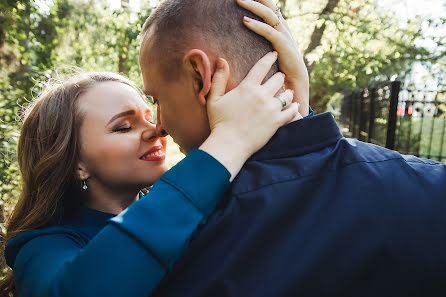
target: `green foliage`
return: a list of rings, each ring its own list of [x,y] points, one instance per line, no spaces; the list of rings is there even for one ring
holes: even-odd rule
[[[121,72],[141,86],[141,78],[138,62],[139,41],[138,36],[145,18],[150,14],[149,1],[142,1],[141,12],[132,12],[126,9],[111,10],[105,1],[82,0],[24,1],[5,0],[0,2],[0,99],[0,206],[7,211],[17,198],[18,180],[18,171],[15,153],[20,124],[20,111],[39,91],[41,81],[60,72],[71,72],[72,65],[87,70]],[[341,0],[332,13],[320,14],[329,0],[321,1],[303,0],[299,1],[279,0],[285,15],[289,17],[289,23],[303,54],[310,41],[314,28],[326,27],[320,41],[306,57],[311,67],[311,105],[318,112],[323,112],[333,98],[341,98],[340,94],[368,84],[373,81],[387,79],[396,74],[402,79],[410,74],[413,63],[420,62],[432,68],[438,77],[442,76],[446,67],[445,54],[445,36],[429,35],[430,30],[438,30],[445,27],[446,19],[424,19],[420,17],[403,22],[377,6],[376,2],[371,0]],[[47,9],[39,8],[36,3],[46,3],[53,2]],[[430,49],[423,46],[423,42],[431,44]]]
[[[10,203],[16,199],[13,198],[17,197],[18,181],[18,166],[16,160],[16,148],[19,132],[18,125],[14,122],[19,111],[18,105],[14,106],[6,99],[18,98],[23,96],[23,92],[13,87],[2,79],[0,83],[0,148],[1,146],[0,155],[0,208],[4,208],[8,211],[10,207]]]
[[[138,64],[139,34],[144,20],[150,13],[150,9],[142,7],[141,12],[133,13],[126,9],[110,10],[107,2],[87,0],[83,1],[65,0],[56,0],[46,9],[37,6],[36,1],[15,1],[9,0],[0,3],[0,70],[0,207],[5,215],[9,213],[18,196],[19,172],[16,157],[16,148],[20,127],[22,106],[27,105],[39,92],[43,81],[62,72],[73,72],[73,66],[86,70],[120,72],[141,85],[141,77]],[[0,222],[3,220],[0,214]]]
[[[410,76],[414,63],[421,63],[431,69],[436,67],[435,71],[439,77],[444,77],[446,66],[446,45],[445,38],[426,33],[433,30],[445,29],[445,19],[429,19],[418,17],[405,21],[394,16],[397,11],[385,11],[372,0],[341,0],[333,13],[326,15],[319,14],[327,1],[316,1],[304,0],[288,7],[290,17],[289,21],[303,53],[309,42],[313,27],[320,28],[324,23],[326,28],[318,47],[306,56],[312,70],[310,78],[311,106],[318,112],[324,112],[331,100],[339,93],[343,93],[369,85],[375,81],[389,80],[392,76],[397,75],[401,81]]]

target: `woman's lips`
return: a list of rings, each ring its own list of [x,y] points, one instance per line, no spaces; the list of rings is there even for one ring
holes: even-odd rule
[[[159,145],[153,147],[142,156],[140,158],[141,160],[146,161],[157,161],[164,160],[165,158],[165,154],[163,150],[163,146]]]

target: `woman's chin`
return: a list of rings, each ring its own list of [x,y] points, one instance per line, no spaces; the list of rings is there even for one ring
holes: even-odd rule
[[[155,182],[159,180],[164,173],[168,171],[167,163],[163,162],[163,166],[159,166],[156,170],[151,170],[151,172],[147,174],[147,175],[143,177],[144,181],[145,187],[149,187],[153,185]]]

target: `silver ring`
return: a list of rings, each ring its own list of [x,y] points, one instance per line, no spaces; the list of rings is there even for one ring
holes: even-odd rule
[[[285,98],[284,97],[284,93],[279,94],[276,98],[281,102],[282,106],[282,108],[285,108],[287,106],[287,102]]]

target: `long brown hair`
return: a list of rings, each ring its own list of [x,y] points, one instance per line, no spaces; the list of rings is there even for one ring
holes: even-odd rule
[[[64,81],[52,81],[41,95],[26,109],[19,139],[17,154],[21,177],[21,194],[10,217],[6,223],[6,233],[2,246],[3,252],[6,243],[12,238],[23,232],[54,225],[71,216],[77,212],[81,201],[81,183],[76,174],[79,152],[79,132],[82,121],[82,115],[77,107],[79,96],[98,83],[109,81],[124,83],[134,88],[142,95],[141,91],[129,80],[118,74],[103,72],[89,72],[76,75]],[[0,296],[17,296],[14,284],[13,271],[9,268],[0,284]]]

